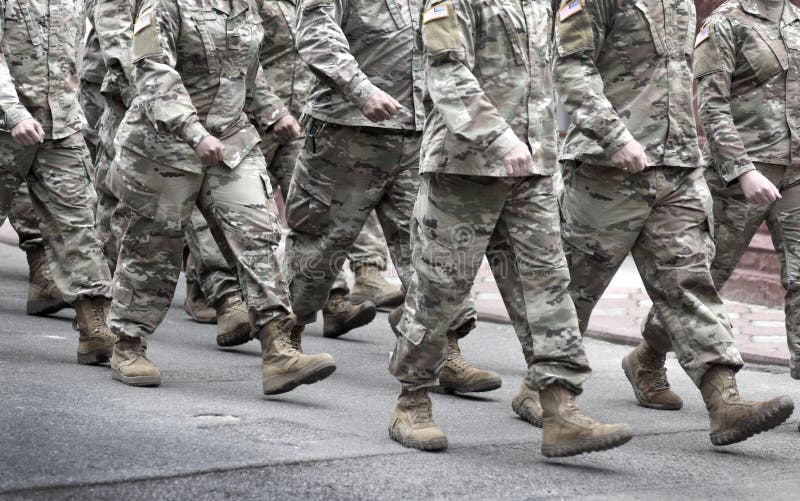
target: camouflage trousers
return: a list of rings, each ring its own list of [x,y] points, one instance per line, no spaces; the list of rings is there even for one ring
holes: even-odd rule
[[[523,350],[528,367],[526,382],[530,387],[540,389],[558,382],[578,392],[591,373],[584,349],[574,306],[568,292],[569,276],[561,242],[557,199],[551,177],[504,178],[425,173],[423,177],[411,222],[414,272],[399,327],[401,333],[390,363],[390,371],[408,390],[435,385],[446,357],[446,330],[451,317],[469,296],[484,256],[488,260]]]
[[[43,246],[43,241],[39,225],[39,219],[34,208],[29,191],[27,183],[21,183],[14,200],[12,209],[8,216],[11,225],[19,237],[19,248],[27,253]]]
[[[290,230],[286,247],[286,257],[293,307],[300,324],[312,323],[323,306],[352,247],[372,211],[376,212],[401,282],[407,285],[411,275],[409,225],[419,182],[418,172],[420,133],[384,129],[341,126],[312,119],[308,127],[303,152],[298,161],[286,201],[288,223]],[[453,322],[474,323],[475,313],[470,304]]]
[[[16,196],[21,185],[27,182],[32,217],[37,219],[54,280],[67,302],[72,304],[85,298],[109,296],[110,275],[94,225],[90,184],[87,174],[88,153],[82,135],[77,133],[62,139],[45,141],[41,144],[30,146],[22,146],[15,143],[8,132],[0,132],[0,221],[4,221],[13,208]],[[31,218],[28,225],[36,225]]]
[[[797,181],[797,176],[785,166],[764,164],[756,164],[757,170],[767,177],[780,191],[782,198],[770,206],[763,206],[747,203],[739,183],[729,184],[722,180],[713,168],[707,168],[705,175],[714,200],[715,238],[717,252],[711,265],[711,274],[716,288],[720,291],[730,277],[761,224],[767,223],[782,266],[781,281],[786,292],[785,303],[787,340],[791,357],[789,365],[793,368],[800,368],[800,185]],[[659,351],[666,352],[672,349],[670,340],[656,312],[652,311],[644,325],[643,334],[648,343]]]
[[[711,233],[712,199],[701,168],[651,167],[639,175],[611,167],[568,163],[565,173],[565,188],[562,201],[563,239],[571,275],[570,290],[577,309],[581,332],[585,332],[593,309],[629,252],[633,257],[650,298],[664,325],[668,337],[682,367],[698,386],[707,369],[713,365],[726,365],[738,370],[742,365],[742,359],[734,343],[729,319],[710,273],[710,266],[715,251]]]
[[[114,175],[110,180],[111,189],[120,201],[119,207],[130,211],[129,221],[121,238],[118,267],[112,286],[113,300],[108,324],[114,332],[135,337],[152,334],[162,321],[170,306],[181,270],[185,230],[196,207],[201,211],[219,248],[228,263],[234,263],[242,294],[250,312],[251,322],[256,331],[273,320],[291,313],[288,289],[275,254],[280,235],[277,211],[268,179],[264,159],[260,151],[252,151],[234,170],[222,165],[205,168],[203,173],[197,174],[156,163],[124,148],[115,159]]]
[[[100,139],[98,131],[100,120],[104,110],[105,102],[104,98],[100,91],[102,83],[97,83],[84,80],[80,80],[78,88],[78,99],[86,121],[85,126],[82,131],[93,163],[96,159],[97,150]]]
[[[113,167],[116,150],[114,141],[120,124],[127,110],[125,106],[120,100],[109,97],[105,102],[105,106],[98,125],[98,135],[99,139],[93,172],[94,183],[97,194],[97,201],[95,205],[95,213],[97,230],[104,244],[104,251],[107,257],[110,269],[115,271],[119,248],[118,236],[123,233],[124,227],[127,223],[127,214],[122,211],[116,211],[118,204],[118,200],[108,187],[108,182]]]
[[[214,238],[211,228],[200,210],[195,207],[185,229],[185,238],[188,254],[185,267],[187,281],[194,281],[199,285],[207,304],[212,307],[221,299],[230,294],[240,292],[241,288],[235,267],[226,260]]]

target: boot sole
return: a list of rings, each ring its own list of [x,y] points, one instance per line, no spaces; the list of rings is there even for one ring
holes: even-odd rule
[[[336,366],[335,362],[325,361],[309,368],[305,372],[301,372],[296,374],[287,374],[275,376],[263,381],[263,393],[266,395],[273,395],[286,393],[301,385],[313,384],[322,380],[328,377],[336,371]]]
[[[440,451],[445,450],[448,446],[448,442],[446,437],[425,442],[405,439],[397,430],[390,428],[389,431],[389,435],[391,439],[397,442],[404,447],[426,451]]]
[[[99,349],[84,353],[77,352],[77,363],[81,365],[95,365],[104,363],[110,361],[112,349]]]
[[[351,319],[349,323],[351,325],[345,330],[332,330],[325,329],[323,332],[323,337],[328,338],[337,338],[355,329],[369,324],[375,319],[377,310],[373,308],[374,309],[367,309],[363,310],[357,315]]]
[[[221,347],[232,347],[242,345],[247,343],[252,339],[251,334],[251,329],[248,323],[247,325],[242,325],[232,332],[227,333],[223,335],[218,335],[216,338],[217,345]]]
[[[429,388],[429,391],[438,394],[454,394],[477,393],[492,391],[502,388],[502,380],[488,380],[483,382],[470,385],[457,387],[453,386],[441,385]]]
[[[718,432],[711,433],[710,438],[713,445],[718,446],[724,446],[729,445],[743,441],[755,435],[772,429],[778,426],[784,422],[790,417],[794,410],[794,403],[789,397],[783,397],[779,401],[777,406],[767,409],[763,412],[754,416],[740,420],[730,429]]]
[[[130,386],[139,387],[156,387],[161,385],[161,380],[160,376],[145,376],[131,377],[120,374],[117,369],[112,368],[112,379],[123,383]]]
[[[620,446],[630,441],[633,435],[631,431],[623,429],[613,434],[607,436],[594,439],[586,439],[574,441],[566,444],[552,445],[548,445],[542,444],[542,454],[548,458],[573,456],[586,453],[597,452],[612,449]]]
[[[527,422],[535,427],[539,428],[543,428],[543,421],[542,417],[538,417],[527,408],[520,404],[516,402],[512,402],[512,408],[517,415]]]
[[[657,410],[678,410],[682,409],[683,403],[671,404],[663,404],[653,403],[646,400],[636,386],[630,372],[627,361],[627,357],[622,359],[622,368],[633,390],[639,406]]]
[[[193,313],[193,311],[188,308],[184,305],[184,310],[187,315],[193,321],[197,323],[204,324],[216,324],[217,320],[216,316],[208,318],[199,317]]]
[[[387,301],[380,303],[375,303],[374,299],[368,296],[356,295],[351,294],[350,297],[352,304],[360,304],[369,301],[373,302],[378,310],[386,312],[390,311],[404,303],[405,298],[401,298],[395,301]]]
[[[26,314],[33,316],[45,316],[50,315],[71,307],[70,305],[62,300],[54,300],[39,300],[29,301],[26,306]]]

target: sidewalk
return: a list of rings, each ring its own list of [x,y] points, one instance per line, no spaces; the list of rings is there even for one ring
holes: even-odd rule
[[[622,344],[637,345],[641,340],[640,325],[651,305],[634,265],[629,258],[622,267],[593,313],[587,336]],[[728,301],[727,306],[733,324],[736,343],[746,362],[763,364],[788,365],[789,354],[785,336],[784,310]],[[487,264],[483,265],[473,290],[480,319],[498,323],[510,323],[503,303]],[[16,235],[7,222],[0,229],[0,243],[16,245],[17,241]],[[386,273],[395,276],[394,271],[390,270]]]

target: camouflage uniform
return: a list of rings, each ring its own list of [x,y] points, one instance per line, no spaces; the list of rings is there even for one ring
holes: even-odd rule
[[[263,133],[289,112],[275,95],[271,94],[258,61],[258,46],[264,34],[255,4],[248,0],[235,0],[231,3],[185,0],[163,1],[145,0],[139,8],[132,44],[136,98],[119,129],[117,143],[119,147],[110,184],[122,207],[132,212],[121,243],[109,323],[113,331],[133,338],[151,334],[163,319],[169,307],[180,272],[184,230],[196,206],[202,211],[227,261],[234,264],[255,330],[291,313],[287,290],[275,254],[279,238],[279,223],[256,127]],[[212,133],[225,144],[223,163],[205,168],[192,148]]]
[[[770,19],[758,0],[732,0],[719,7],[707,21],[697,38],[694,67],[701,120],[708,139],[705,153],[711,163],[704,173],[714,199],[715,237],[717,252],[710,267],[715,286],[720,290],[730,277],[760,225],[766,221],[782,263],[782,282],[786,292],[786,327],[793,371],[800,371],[800,185],[800,79],[800,9],[786,1],[779,29],[778,19]],[[782,199],[768,207],[748,203],[736,178],[756,168],[781,191]],[[643,334],[650,344],[665,350],[671,345],[662,327],[652,314]]]
[[[698,386],[710,365],[723,365],[738,369],[743,362],[734,345],[730,323],[708,268],[715,251],[710,233],[711,197],[703,176],[692,104],[691,61],[694,41],[695,7],[691,0],[641,0],[598,0],[584,3],[564,2],[556,21],[556,48],[554,71],[556,86],[573,120],[563,147],[562,158],[566,166],[565,189],[562,202],[563,238],[572,278],[570,289],[576,305],[582,331],[586,329],[592,310],[628,253],[632,252],[648,293],[665,324],[681,365]],[[612,166],[610,156],[634,138],[644,147],[649,167],[643,173],[629,173]]]
[[[81,113],[77,98],[77,80],[75,56],[84,28],[83,3],[67,0],[57,1],[8,0],[0,3],[0,37],[2,41],[0,57],[0,108],[4,118],[0,135],[0,222],[11,212],[15,196],[21,184],[27,181],[34,209],[39,217],[54,278],[66,301],[72,303],[91,298],[107,296],[110,276],[94,226],[94,220],[90,205],[90,190],[86,172],[89,156],[81,133]],[[13,141],[9,132],[18,123],[32,117],[43,125],[45,135],[43,143],[33,146],[20,146]]]
[[[100,89],[106,74],[106,68],[102,57],[100,44],[95,27],[95,6],[98,0],[85,0],[85,11],[88,30],[85,43],[83,47],[80,65],[78,97],[86,122],[83,133],[93,161],[96,159],[96,153],[99,141],[98,130],[99,123],[104,109],[104,100]]]
[[[261,49],[261,62],[267,80],[273,86],[273,90],[290,109],[296,118],[300,119],[303,107],[314,83],[314,76],[300,56],[295,46],[296,2],[292,0],[261,0],[261,16],[265,31],[265,39]],[[273,135],[262,136],[262,150],[267,160],[269,173],[275,187],[280,187],[284,198],[287,194],[296,162],[302,150],[304,138],[300,137],[284,145],[279,144]],[[385,270],[388,250],[377,218],[373,211],[368,219],[354,244],[349,256],[351,263],[372,264]],[[335,288],[348,288],[342,274],[337,281]]]
[[[391,361],[391,371],[409,390],[435,385],[445,356],[445,332],[449,318],[468,295],[484,256],[488,257],[529,366],[528,385],[541,390],[557,380],[578,393],[591,371],[585,356],[574,307],[568,292],[569,275],[561,246],[557,200],[552,178],[556,165],[556,131],[553,88],[549,67],[552,24],[549,1],[539,0],[502,4],[491,1],[456,0],[445,2],[434,0],[427,3],[422,28],[427,83],[426,104],[427,114],[420,167],[422,182],[412,221],[414,274],[398,329],[401,334]],[[534,167],[514,178],[507,173],[502,159],[522,141],[533,153]]]

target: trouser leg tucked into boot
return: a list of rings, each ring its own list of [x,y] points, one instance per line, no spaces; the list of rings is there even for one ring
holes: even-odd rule
[[[575,402],[575,394],[565,387],[558,384],[551,384],[539,393],[543,410],[543,431],[542,452],[545,457],[563,457],[615,448],[629,441],[632,437],[632,429],[626,424],[606,424],[600,423],[584,415]]]
[[[502,385],[502,378],[496,373],[491,371],[478,369],[463,357],[458,342],[458,335],[450,330],[447,334],[447,357],[439,378],[439,386],[430,389],[436,393],[461,393],[484,392],[499,389]]]
[[[734,370],[727,367],[718,365],[710,368],[703,377],[700,389],[709,414],[710,424],[710,439],[713,444],[719,446],[728,445],[743,441],[756,434],[769,430],[778,426],[790,417],[794,409],[794,402],[787,395],[763,402],[755,402],[742,399],[737,388]]]
[[[370,301],[375,304],[377,308],[391,308],[402,304],[405,296],[402,290],[399,286],[390,283],[382,276],[381,271],[376,265],[364,265],[356,266],[354,270],[355,276],[355,280],[351,295],[353,302],[357,303],[365,301]]]
[[[358,304],[352,304],[343,291],[332,291],[328,300],[323,309],[323,319],[324,323],[323,332],[323,336],[329,338],[334,338],[339,337],[356,328],[369,324],[376,317],[376,307],[372,302],[368,301]]]
[[[537,390],[532,389],[523,381],[517,391],[512,402],[512,407],[516,414],[535,427],[543,428],[542,408],[539,393]]]
[[[217,312],[211,307],[206,304],[206,300],[198,283],[194,281],[187,280],[187,286],[186,299],[184,304],[184,308],[188,316],[194,321],[198,323],[209,324],[217,323]]]
[[[433,451],[446,449],[448,444],[446,436],[434,421],[432,417],[432,403],[425,388],[414,391],[403,389],[398,399],[397,405],[389,425],[389,434],[391,439],[396,441],[405,447],[429,451]]]
[[[262,347],[263,363],[262,370],[264,394],[269,395],[286,393],[303,384],[312,384],[328,377],[336,370],[336,365],[333,357],[328,354],[304,355],[299,349],[300,330],[294,336],[295,319],[293,315],[274,320],[265,326],[259,331],[258,336]]]
[[[37,246],[26,253],[29,269],[29,283],[26,310],[28,315],[49,315],[70,307],[64,300],[61,292],[56,285],[51,275],[45,251],[41,246]]]
[[[106,321],[109,305],[109,300],[103,297],[82,300],[75,304],[76,316],[73,322],[73,328],[79,332],[79,342],[77,352],[77,363],[85,365],[89,365],[107,362],[111,358],[113,347],[118,338],[108,329]]]
[[[682,408],[683,403],[681,397],[672,391],[666,373],[665,363],[666,354],[660,353],[650,347],[646,342],[642,343],[622,360],[622,367],[626,376],[633,388],[636,397],[640,406],[660,410],[677,410]]]
[[[112,372],[112,379],[119,381],[127,385],[140,387],[157,386],[161,385],[161,377],[159,369],[147,358],[145,341],[141,338],[121,335],[114,346],[111,362]]]
[[[226,347],[238,346],[246,343],[252,339],[248,309],[239,292],[227,294],[214,305],[217,313],[217,334],[216,341],[219,346]]]

